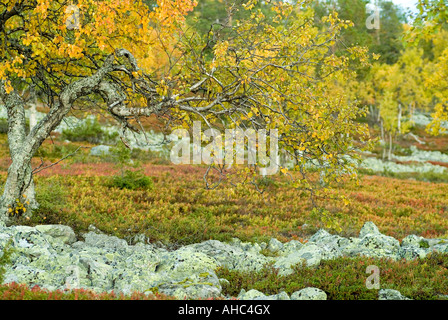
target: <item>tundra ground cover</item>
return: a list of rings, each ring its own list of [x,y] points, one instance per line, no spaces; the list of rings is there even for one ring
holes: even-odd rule
[[[41,206],[30,220],[22,219],[19,224],[30,225],[53,223],[70,225],[80,236],[92,224],[107,233],[131,240],[136,234],[144,234],[150,242],[161,242],[174,247],[210,239],[225,241],[235,237],[244,241],[267,242],[272,236],[282,241],[296,239],[306,242],[308,237],[324,226],[318,214],[312,214],[308,193],[300,193],[286,184],[285,177],[270,177],[260,181],[260,187],[266,188],[262,194],[252,187],[235,188],[225,183],[213,190],[206,190],[203,178],[206,168],[199,166],[156,164],[154,159],[145,160],[143,153],[133,159],[142,161],[138,168],[152,180],[151,188],[130,190],[111,187],[110,182],[113,177],[121,175],[119,167],[105,158],[96,158],[88,155],[88,149],[82,149],[76,156],[40,172],[36,176],[38,199]],[[326,228],[331,232],[346,236],[356,236],[365,221],[373,221],[384,234],[400,239],[410,234],[420,235],[428,238],[448,236],[448,200],[446,196],[447,184],[361,174],[359,185],[349,183],[342,185],[334,191],[350,200],[346,205],[341,198],[329,199],[323,205],[341,227],[341,232]],[[386,273],[382,280],[386,287],[396,289],[406,296],[416,299],[439,299],[441,294],[445,294],[446,258],[443,254],[412,262],[394,261],[377,259],[343,258],[324,263],[316,269],[302,269],[293,277],[279,277],[270,266],[258,274],[235,273],[224,269],[219,270],[221,276],[229,280],[224,289],[225,293],[236,294],[242,289],[256,289],[268,294],[285,290],[289,293],[301,287],[313,285],[327,291],[329,299],[376,299],[378,290],[367,290],[361,276],[365,279],[365,263],[380,265]],[[147,297],[137,293],[130,297],[97,294],[83,291],[70,293],[52,292],[13,284],[1,286],[2,299],[167,299],[168,297]],[[64,144],[57,139],[44,145],[45,159],[54,161],[64,153],[75,150],[81,143],[64,150]],[[3,159],[0,168],[0,179],[3,183],[6,177],[7,159]],[[422,272],[433,275],[431,283],[425,282]],[[41,163],[37,156],[34,160],[35,167]]]
[[[153,294],[147,295],[143,293],[138,293],[136,292],[127,296],[122,294],[108,293],[101,293],[99,294],[89,290],[79,289],[68,291],[57,290],[53,291],[42,289],[37,286],[31,288],[22,284],[12,283],[5,285],[0,285],[0,300],[170,300],[173,298],[160,294]]]
[[[197,166],[183,166],[143,164],[142,168],[145,174],[153,180],[153,187],[149,190],[132,190],[115,188],[108,185],[111,176],[119,173],[112,163],[85,164],[76,163],[67,165],[58,165],[39,173],[35,178],[41,207],[31,220],[24,220],[23,224],[50,223],[60,223],[69,225],[79,232],[85,231],[92,224],[111,234],[126,238],[142,233],[151,241],[182,245],[209,239],[226,240],[237,237],[245,241],[268,241],[271,236],[284,241],[291,239],[305,239],[323,225],[318,214],[313,214],[308,193],[299,193],[280,179],[269,178],[264,181],[266,188],[262,194],[254,188],[235,188],[225,184],[213,190],[206,190],[203,178],[205,168]],[[410,233],[428,237],[444,237],[448,235],[448,200],[446,196],[448,184],[396,179],[374,176],[362,176],[359,185],[347,184],[334,191],[347,197],[351,202],[347,205],[340,199],[327,199],[325,206],[333,218],[342,227],[342,236],[355,236],[365,221],[373,221],[385,234],[401,239]],[[2,172],[0,178],[4,181],[6,172]]]
[[[296,266],[293,274],[286,276],[279,276],[275,268],[268,266],[259,272],[239,272],[222,269],[218,270],[218,275],[230,281],[224,286],[225,293],[237,295],[242,288],[247,291],[254,289],[269,295],[284,291],[290,295],[295,291],[307,287],[315,287],[324,290],[327,294],[329,300],[376,300],[378,296],[378,289],[368,289],[365,284],[366,267],[370,265],[378,266],[381,271],[381,287],[400,291],[404,296],[417,300],[427,300],[448,298],[441,296],[448,294],[448,265],[447,254],[433,254],[423,259],[410,261],[394,261],[389,259],[366,257],[349,258],[343,257],[326,261],[322,261],[318,268],[308,268],[300,265]]]

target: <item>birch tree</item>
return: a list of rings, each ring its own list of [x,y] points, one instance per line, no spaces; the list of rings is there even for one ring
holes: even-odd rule
[[[159,1],[155,7],[140,1],[105,1],[79,0],[75,8],[65,1],[30,0],[0,1],[0,36],[1,42],[0,97],[8,113],[8,138],[12,163],[9,168],[1,203],[0,218],[9,222],[18,214],[27,215],[39,205],[35,200],[31,159],[43,142],[73,108],[83,106],[84,110],[100,110],[111,115],[120,124],[122,132],[142,130],[138,125],[141,117],[156,116],[172,128],[190,127],[194,121],[201,121],[205,127],[227,126],[231,128],[278,129],[280,147],[296,159],[296,168],[301,174],[293,186],[313,190],[313,181],[308,173],[321,169],[327,181],[338,181],[345,174],[355,175],[356,164],[346,156],[356,157],[356,150],[367,141],[367,128],[355,120],[364,111],[354,105],[342,103],[344,93],[329,95],[328,85],[339,79],[354,77],[354,71],[346,66],[356,61],[361,64],[367,62],[365,50],[354,47],[341,54],[332,51],[342,29],[350,27],[350,22],[338,19],[336,13],[326,17],[324,29],[315,27],[310,1],[301,1],[294,5],[283,2],[272,3],[269,17],[255,7],[256,1],[249,1],[238,9],[248,11],[247,19],[230,23],[216,23],[205,36],[197,33],[183,23],[187,14],[197,5],[193,0]],[[18,89],[34,85],[37,95],[48,108],[48,113],[26,135],[25,126],[25,105]]]

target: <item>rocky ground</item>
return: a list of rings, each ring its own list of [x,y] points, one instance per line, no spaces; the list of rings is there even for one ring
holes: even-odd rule
[[[70,227],[62,225],[14,226],[0,226],[0,248],[4,248],[9,241],[14,251],[11,257],[11,264],[6,267],[4,283],[14,282],[35,285],[51,290],[81,288],[89,289],[99,292],[113,292],[128,294],[134,291],[150,293],[157,292],[183,299],[216,298],[235,298],[224,296],[221,291],[224,279],[219,279],[214,270],[221,265],[234,270],[260,270],[266,263],[271,262],[279,269],[279,274],[287,275],[292,272],[291,266],[306,260],[307,266],[317,266],[321,260],[330,259],[341,256],[352,256],[361,255],[375,257],[389,257],[395,259],[412,259],[425,257],[430,251],[448,252],[448,243],[441,239],[428,239],[410,234],[400,242],[395,238],[382,234],[372,222],[368,222],[362,228],[358,237],[345,238],[337,235],[332,235],[322,229],[315,233],[305,244],[295,240],[283,243],[273,238],[269,243],[244,243],[236,239],[229,243],[212,240],[186,246],[173,250],[146,243],[144,237],[135,237],[131,244],[114,236],[108,236],[92,226],[89,232],[84,234],[82,239],[78,239]],[[326,299],[326,294],[318,288],[306,288],[289,295],[284,292],[269,296],[255,290],[241,291],[237,299]],[[379,291],[379,299],[406,299],[398,291],[385,289]],[[266,250],[273,254],[265,255]]]
[[[430,251],[448,252],[448,244],[441,239],[426,239],[412,235],[402,239],[401,243],[396,239],[382,234],[374,224],[369,221],[361,230],[358,237],[346,238],[330,234],[323,230],[317,231],[306,244],[293,240],[286,243],[273,239],[268,243],[245,243],[236,239],[229,243],[212,240],[186,246],[173,250],[152,244],[148,244],[143,236],[137,237],[130,243],[122,239],[104,234],[94,227],[78,239],[70,227],[61,225],[17,226],[8,227],[0,225],[0,250],[10,241],[14,251],[11,264],[7,266],[4,283],[14,282],[35,285],[51,290],[60,289],[86,288],[99,292],[111,291],[128,294],[134,291],[149,292],[159,292],[179,298],[211,298],[216,297],[231,298],[222,295],[222,283],[228,280],[218,278],[214,270],[221,265],[234,270],[251,271],[259,270],[267,263],[273,263],[283,276],[293,271],[290,267],[304,260],[310,266],[317,266],[320,261],[337,257],[362,255],[376,257],[389,257],[395,259],[407,259],[424,258]],[[426,162],[431,161],[448,163],[448,156],[438,151],[422,151],[414,147],[408,156],[394,156],[401,162],[414,162],[414,164],[401,164],[368,156],[362,167],[378,172],[388,171],[395,172],[425,172],[432,171],[440,174],[448,169]],[[242,291],[237,298],[242,299],[326,299],[326,294],[318,288],[306,288],[288,296],[284,291],[269,297],[255,290]],[[405,299],[397,291],[385,289],[379,291],[379,299]],[[149,132],[150,143],[149,150],[161,151],[160,141],[162,136]],[[91,149],[92,156],[109,152],[109,146],[100,145]],[[59,132],[74,125],[77,120],[70,118],[58,128]],[[133,147],[140,147],[135,140],[130,139]],[[273,253],[266,255],[265,251]],[[115,130],[112,126],[108,130]]]

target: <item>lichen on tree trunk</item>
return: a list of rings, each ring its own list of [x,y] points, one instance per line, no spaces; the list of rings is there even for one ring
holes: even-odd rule
[[[20,96],[15,91],[7,94],[2,85],[0,88],[0,95],[4,103],[7,110],[8,120],[8,140],[10,155],[12,162],[8,170],[8,174],[4,189],[3,195],[0,199],[0,220],[8,221],[7,215],[9,214],[8,209],[14,207],[18,201],[28,202],[27,207],[31,210],[37,208],[37,202],[35,198],[34,182],[32,176],[31,160],[32,154],[27,154],[23,152],[23,148],[26,136],[26,127],[24,103]]]
[[[129,54],[126,50],[118,50],[114,55],[110,55],[105,61],[102,67],[97,70],[93,75],[79,79],[66,86],[59,95],[58,101],[42,119],[26,135],[26,127],[24,101],[14,90],[8,93],[4,87],[4,83],[0,83],[0,97],[6,107],[8,116],[8,140],[10,155],[12,162],[9,168],[3,194],[0,199],[0,221],[9,223],[13,212],[18,203],[26,204],[26,211],[21,210],[24,215],[31,216],[32,210],[38,207],[35,195],[31,158],[49,135],[61,122],[71,109],[73,104],[79,97],[101,92],[109,104],[116,106],[109,111],[117,117],[121,117],[123,97],[119,87],[102,80],[108,73],[114,70],[113,62],[116,56]],[[142,109],[144,114],[149,112]]]

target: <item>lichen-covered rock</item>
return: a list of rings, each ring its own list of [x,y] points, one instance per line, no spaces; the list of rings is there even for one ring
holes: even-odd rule
[[[274,264],[275,268],[279,269],[279,275],[288,275],[293,273],[292,267],[297,264],[304,262],[306,262],[306,265],[312,267],[319,265],[322,258],[322,252],[320,248],[316,245],[311,243],[307,243],[297,251],[293,252],[286,256],[282,256],[277,259]]]
[[[160,286],[158,292],[165,294],[169,296],[174,296],[175,298],[180,300],[185,299],[196,299],[203,298],[201,299],[214,298],[221,297],[222,296],[219,288],[213,286],[200,284],[193,284],[189,286],[169,285],[164,285]]]
[[[333,236],[325,230],[323,229],[319,229],[316,233],[309,238],[309,242],[313,242],[317,244],[327,243],[333,240]]]
[[[238,256],[233,259],[232,264],[228,265],[229,269],[233,270],[244,271],[260,271],[264,267],[276,259],[272,257],[267,257],[260,254],[254,254],[249,252]]]
[[[285,256],[295,251],[298,251],[302,246],[303,248],[303,243],[297,240],[291,240],[283,245],[282,249],[278,252],[279,254]]]
[[[400,244],[398,240],[392,237],[381,234],[375,224],[371,222],[366,222],[362,228],[360,232],[360,240],[357,246],[360,250],[356,254],[374,257],[388,257],[396,259],[398,250],[400,248]]]
[[[327,260],[332,259],[339,257],[343,255],[343,250],[348,250],[347,246],[355,244],[347,239],[337,235],[332,235],[323,229],[319,229],[312,237],[310,237],[309,241],[314,243],[320,247],[323,260]]]
[[[64,225],[38,225],[34,227],[40,232],[50,236],[51,238],[61,242],[65,244],[70,244],[75,243],[77,239],[75,234],[72,228],[69,227]]]
[[[448,253],[448,243],[439,241],[441,242],[438,243],[431,247],[431,250],[435,251],[440,252]]]
[[[260,244],[256,243],[246,242],[244,242],[237,238],[232,238],[232,241],[228,244],[235,248],[241,249],[242,251],[254,254],[258,254],[260,250],[262,250],[263,249]]]
[[[377,226],[372,222],[369,221],[365,223],[361,229],[359,234],[359,238],[364,238],[367,234],[379,235],[381,234]]]
[[[359,248],[359,244],[361,241],[361,239],[352,237],[348,238],[344,238],[337,241],[338,245],[338,247],[341,251],[342,255],[352,257],[358,255],[361,250]]]
[[[5,275],[4,283],[16,282],[17,283],[26,283],[31,287],[36,285],[41,286],[44,284],[51,285],[53,277],[48,271],[30,266],[18,265],[11,268],[7,268]]]
[[[120,263],[120,265],[122,267],[128,269],[132,269],[143,270],[155,273],[161,261],[161,256],[164,251],[158,250],[151,245],[147,245],[137,244],[128,250],[130,254],[122,258],[121,263],[120,261],[121,257],[120,253],[115,255],[111,254],[110,255],[106,254],[105,257],[110,261],[109,264],[114,264],[114,262]]]
[[[213,298],[222,297],[221,291],[222,289],[219,279],[214,272],[204,272],[200,274],[194,273],[184,278],[168,278],[170,281],[159,283],[157,287],[159,292],[167,295],[176,297],[178,299],[186,299]]]
[[[308,287],[301,290],[295,292],[290,296],[291,300],[327,300],[327,295],[323,290],[316,288],[312,287]]]
[[[159,266],[156,271],[159,272],[169,272],[175,274],[181,274],[187,277],[192,274],[197,273],[209,272],[213,272],[219,265],[215,258],[209,256],[202,252],[198,252],[189,247],[184,247],[175,251],[169,252],[165,254],[161,257],[161,261]]]
[[[245,246],[246,250],[241,247],[241,243],[234,241],[235,245],[228,244],[215,240],[208,240],[201,243],[187,246],[195,251],[204,253],[208,256],[213,258],[218,262],[220,266],[226,267],[232,270],[249,271],[255,271],[260,270],[269,262],[273,261],[273,257],[265,257],[257,251],[250,248],[254,246]]]
[[[158,273],[142,268],[134,269],[136,268],[123,268],[115,271],[113,276],[114,290],[115,292],[119,292],[128,295],[135,291],[144,292],[150,291],[151,292],[158,292],[158,285],[161,283],[166,282],[166,275]]]
[[[259,291],[254,289],[252,289],[246,292],[243,288],[236,299],[243,300],[253,300],[257,298],[265,299],[266,295]]]
[[[401,246],[404,247],[414,247],[421,248],[426,247],[424,248],[429,248],[429,244],[424,237],[419,236],[415,235],[409,235],[402,239]]]
[[[446,167],[439,165],[434,165],[430,163],[426,162],[422,162],[415,164],[401,164],[390,161],[385,161],[373,157],[369,157],[362,160],[361,167],[365,168],[370,169],[375,172],[383,172],[385,171],[398,173],[401,172],[413,172],[422,173],[429,172],[438,173],[442,173],[446,172]]]
[[[80,263],[87,271],[87,279],[90,281],[89,286],[95,287],[102,288],[109,290],[113,289],[113,267],[96,259],[93,257],[89,258],[81,258]]]
[[[330,245],[322,245],[321,248],[321,259],[324,260],[329,260],[337,258],[343,256],[343,254],[339,247],[338,247],[333,244],[328,244]]]
[[[239,247],[228,244],[215,240],[208,240],[203,242],[196,244],[189,245],[188,247],[195,251],[200,252],[212,257],[222,265],[230,265],[234,264],[231,261],[237,256],[243,255],[244,251]]]
[[[431,248],[431,249],[437,246],[443,246],[448,245],[448,239],[439,239],[436,238],[432,239],[425,239],[425,241],[429,244],[429,248]]]
[[[282,250],[283,248],[283,243],[278,240],[274,238],[271,238],[269,243],[267,247],[267,250],[272,251],[270,252],[276,253]]]
[[[84,242],[85,246],[103,248],[107,250],[112,250],[125,249],[129,246],[126,241],[115,236],[110,236],[103,234],[96,233],[92,231],[84,234]]]
[[[282,291],[280,293],[263,297],[259,297],[253,299],[255,300],[291,300],[289,296],[286,292]]]
[[[418,247],[411,246],[408,246],[404,247],[398,248],[397,255],[399,259],[403,259],[410,260],[418,258],[422,259],[426,257],[429,251],[426,250]]]
[[[11,231],[14,236],[13,237],[14,245],[23,248],[30,248],[34,246],[45,247],[47,248],[50,247],[50,243],[36,228],[27,226],[16,226],[11,228]]]
[[[11,257],[11,264],[6,266],[4,283],[13,282],[35,285],[53,290],[83,288],[99,292],[110,291],[127,294],[137,291],[149,293],[160,292],[180,298],[207,298],[222,297],[222,284],[228,280],[218,278],[215,272],[218,267],[225,267],[234,270],[249,272],[258,271],[269,263],[279,270],[279,275],[287,275],[293,272],[292,266],[303,262],[310,266],[318,266],[321,261],[341,256],[354,256],[359,255],[413,259],[424,257],[432,251],[448,252],[448,242],[442,239],[426,239],[416,236],[409,236],[403,239],[401,244],[394,238],[381,234],[373,223],[365,223],[358,237],[346,238],[320,230],[305,244],[295,240],[283,243],[273,238],[268,244],[242,242],[236,239],[229,243],[211,240],[189,245],[173,250],[139,241],[132,245],[117,237],[107,235],[92,227],[82,240],[77,241],[73,231],[68,227],[56,225],[26,226],[0,226],[0,252],[10,240],[14,251]],[[285,292],[267,296],[255,290],[240,292],[239,299],[326,299],[326,293],[316,288],[307,288],[294,293],[290,298]],[[394,291],[381,291],[380,298],[391,298],[398,297]],[[266,257],[260,252],[264,248],[276,253],[274,256]]]
[[[362,238],[362,239],[359,244],[361,246],[369,249],[384,250],[389,250],[393,251],[398,249],[400,245],[399,241],[392,237],[379,234],[380,235],[373,234],[369,234]]]
[[[90,149],[90,153],[89,154],[93,156],[102,156],[110,154],[110,148],[112,147],[105,145],[97,145],[99,146],[95,146]]]
[[[412,300],[402,295],[399,291],[391,289],[380,289],[378,295],[378,299],[381,300]]]

